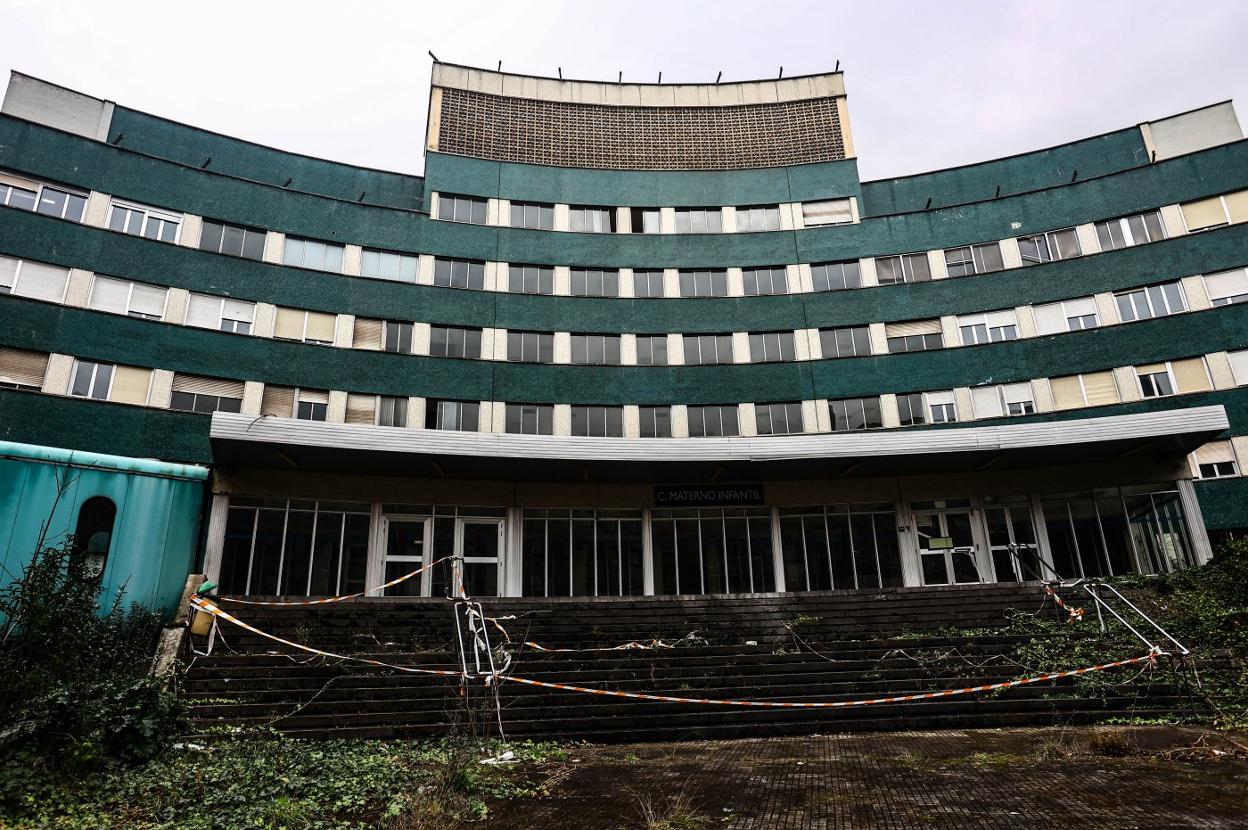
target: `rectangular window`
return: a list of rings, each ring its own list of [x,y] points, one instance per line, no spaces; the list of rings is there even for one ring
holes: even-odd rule
[[[679,275],[679,288],[681,297],[724,297],[728,295],[727,286],[727,274],[726,270],[698,271],[680,270]]]
[[[756,403],[755,408],[757,435],[773,435],[796,434],[804,431],[803,415],[801,402],[786,402],[782,403]]]
[[[728,364],[734,362],[731,334],[719,334],[691,335],[685,334],[683,338],[684,365],[699,365]]]
[[[173,380],[170,407],[176,410],[209,414],[216,411],[236,413],[240,412],[243,395],[244,385],[242,381],[217,378],[201,377],[176,373]]]
[[[999,242],[994,242],[951,248],[944,251],[947,272],[950,277],[957,277],[998,271],[1003,269],[1004,265]]]
[[[903,582],[903,571],[896,530],[898,520],[891,504],[843,504],[781,508],[779,512],[779,541],[787,590],[872,589],[901,586]]]
[[[835,399],[829,401],[833,432],[839,432],[881,428],[883,425],[879,397],[866,397],[862,398]]]
[[[397,253],[364,247],[362,255],[361,277],[413,283],[417,282],[419,259],[418,255]]]
[[[966,315],[958,317],[958,324],[962,345],[966,346],[996,342],[1001,342],[1019,339],[1016,310],[1009,309],[982,314]]]
[[[486,224],[488,199],[479,197],[453,194],[439,193],[437,217],[440,220],[482,225]]]
[[[288,236],[285,241],[283,253],[283,264],[291,266],[336,273],[342,273],[344,247],[339,244]]]
[[[1201,447],[1193,454],[1198,470],[1200,479],[1232,477],[1239,474],[1233,447],[1230,441],[1223,440],[1209,443]]]
[[[408,399],[404,397],[382,396],[377,397],[376,425],[401,428],[407,426],[407,419]]]
[[[128,234],[166,242],[176,242],[182,215],[170,213],[146,206],[112,200],[107,226],[112,230]]]
[[[620,365],[621,359],[621,335],[585,334],[572,333],[571,338],[571,363],[578,365]]]
[[[266,236],[266,231],[205,219],[202,223],[202,229],[199,247],[200,250],[260,261],[262,259]]]
[[[1095,299],[1091,297],[1082,297],[1055,303],[1038,305],[1033,308],[1038,334],[1045,335],[1096,328],[1100,323]]]
[[[883,285],[931,281],[930,264],[926,253],[919,252],[897,256],[877,257],[875,261],[878,284]]]
[[[655,594],[720,594],[732,592],[767,592],[775,589],[775,568],[772,555],[771,516],[768,507],[746,508],[690,508],[673,510],[659,509],[652,511],[653,573]]]
[[[336,324],[336,315],[326,313],[278,307],[276,313],[274,337],[280,339],[294,340],[319,345],[331,345],[334,339]]]
[[[871,350],[868,326],[859,327],[831,328],[819,330],[822,358],[827,359],[871,355]]]
[[[642,270],[638,269],[633,272],[634,297],[641,298],[660,298],[664,296],[664,275],[662,270]]]
[[[743,269],[744,287],[745,296],[784,294],[788,293],[787,269],[781,265],[776,267],[752,268]]]
[[[595,233],[614,233],[616,229],[615,222],[615,209],[610,207],[586,206],[571,206],[570,211],[570,230],[574,232]]]
[[[794,331],[781,331],[779,332],[758,332],[749,334],[751,361],[755,363],[768,362],[784,362],[796,360],[794,340]]]
[[[1120,399],[1112,372],[1105,371],[1053,378],[1050,382],[1056,409],[1062,410],[1087,406],[1092,407],[1118,403]]]
[[[923,425],[927,424],[922,393],[896,395],[899,415],[900,425],[905,426]]]
[[[694,233],[701,234],[722,232],[722,210],[718,208],[675,208],[675,233],[684,234]]]
[[[636,335],[637,351],[637,365],[648,366],[663,366],[668,365],[668,339],[666,335]]]
[[[1075,228],[1066,229],[1019,237],[1017,241],[1023,266],[1062,260],[1080,256],[1082,253]]]
[[[752,232],[775,231],[780,230],[780,213],[778,205],[765,205],[761,206],[739,207],[736,210],[736,224],[738,232]]]
[[[393,353],[412,354],[413,324],[409,322],[384,321],[383,328],[382,350]]]
[[[151,320],[161,320],[164,316],[168,291],[167,288],[147,285],[98,275],[93,279],[88,306],[93,309]]]
[[[671,406],[640,406],[639,410],[640,424],[640,437],[647,438],[672,438],[671,419]]]
[[[571,409],[571,435],[578,437],[623,437],[623,406],[581,406],[573,405]]]
[[[843,290],[861,287],[861,282],[859,262],[855,261],[834,262],[811,265],[813,285],[813,291],[819,291]]]
[[[508,433],[534,435],[553,435],[553,405],[541,404],[529,404],[507,403],[505,407],[505,431]]]
[[[640,511],[577,509],[540,509],[526,508],[523,512],[523,530],[521,547],[524,596],[604,596],[637,595],[644,594],[642,550],[642,524]]]
[[[1166,238],[1165,228],[1160,212],[1155,210],[1095,223],[1099,242],[1103,251],[1110,251],[1161,240]]]
[[[1222,196],[1215,196],[1210,198],[1187,203],[1181,205],[1181,209],[1188,232],[1194,233],[1229,224],[1227,206]]]
[[[806,202],[802,204],[803,223],[805,227],[811,227],[851,223],[853,219],[851,201],[847,198]]]
[[[297,389],[295,396],[295,418],[300,420],[317,421],[327,421],[328,392],[319,390]]]
[[[1248,350],[1229,351],[1228,355],[1236,385],[1248,385]]]
[[[189,299],[186,325],[242,334],[250,334],[254,318],[255,304],[250,302],[220,297],[191,293]]]
[[[635,207],[630,210],[631,233],[657,234],[661,232],[661,212],[659,208],[647,208]]]
[[[87,194],[56,186],[27,180],[5,174],[0,174],[0,204],[19,209],[28,210],[74,222],[82,222],[87,202]]]
[[[69,395],[76,397],[82,397],[103,400],[107,400],[115,367],[111,364],[82,360],[75,360]]]
[[[552,267],[544,266],[509,264],[508,269],[508,290],[512,293],[518,293],[550,295],[554,293],[554,272]]]
[[[1217,306],[1248,302],[1248,269],[1237,270],[1205,275],[1204,280],[1212,305]]]
[[[41,185],[37,182],[0,172],[0,205],[6,206],[29,211],[34,211],[38,202],[38,191]]]
[[[940,321],[934,320],[911,321],[886,324],[886,339],[889,353],[900,353],[940,349],[944,347]]]
[[[1011,384],[971,388],[973,416],[978,419],[1028,415],[1034,414],[1035,410],[1033,397],[1030,383],[1023,382]]]
[[[927,393],[925,397],[931,423],[948,423],[957,421],[957,415],[953,391],[937,392]]]
[[[1187,310],[1181,283],[1176,281],[1115,294],[1115,299],[1121,321],[1128,322],[1175,314]]]
[[[724,405],[687,406],[689,437],[730,437],[739,435],[738,408],[736,404]]]
[[[479,290],[484,290],[484,277],[485,263],[482,261],[436,258],[434,262],[434,286]]]
[[[618,270],[571,268],[571,292],[573,296],[610,297],[619,297],[619,274]]]
[[[433,429],[459,431],[480,431],[480,403],[475,401],[431,400],[427,401],[426,418],[426,428]]]
[[[68,283],[69,269],[36,262],[0,256],[0,293],[57,303],[63,302]]]
[[[553,334],[548,333],[508,330],[508,339],[507,360],[517,362],[540,363],[553,363]]]
[[[1147,398],[1168,396],[1175,394],[1175,388],[1167,365],[1163,363],[1136,367],[1137,375],[1143,397]]]
[[[477,328],[453,327],[432,325],[430,329],[430,356],[457,358],[479,359],[481,355],[482,330]]]
[[[554,205],[547,203],[523,202],[511,201],[510,206],[510,227],[545,230],[554,230]]]
[[[0,347],[0,387],[32,390],[37,391],[42,388],[46,374],[49,355],[23,350]]]

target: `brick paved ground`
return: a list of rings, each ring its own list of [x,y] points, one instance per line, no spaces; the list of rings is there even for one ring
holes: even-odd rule
[[[489,828],[646,828],[641,805],[648,802],[659,815],[679,807],[685,822],[658,826],[680,830],[699,828],[889,828],[1011,828],[1114,828],[1248,828],[1248,761],[1203,750],[1181,751],[1183,746],[1227,747],[1226,737],[1193,729],[1108,727],[1097,729],[1020,729],[805,736],[746,740],[583,747],[548,786],[549,796],[496,804]]]

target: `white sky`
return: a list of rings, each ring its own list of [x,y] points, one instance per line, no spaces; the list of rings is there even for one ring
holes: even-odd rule
[[[231,0],[203,2],[0,0],[0,71],[17,70],[151,113],[288,150],[385,169],[420,173],[431,50],[445,61],[529,73],[614,81],[621,69],[626,80],[710,81],[722,70],[726,81],[775,76],[781,64],[787,76],[830,70],[841,60],[862,176],[869,180],[979,161],[1081,138],[1230,98],[1248,108],[1248,1],[1121,0],[789,2],[679,0],[414,2]]]

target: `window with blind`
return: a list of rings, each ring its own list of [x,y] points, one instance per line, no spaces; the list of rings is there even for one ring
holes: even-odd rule
[[[349,424],[376,425],[381,426],[406,427],[408,398],[364,394],[348,393],[346,403],[345,422]]]
[[[851,223],[853,219],[851,200],[846,198],[806,202],[802,203],[803,226],[810,227]]]
[[[37,390],[41,389],[45,378],[49,355],[6,347],[0,347],[0,387]]]
[[[759,268],[749,268],[743,269],[744,292],[746,296],[752,296],[782,294],[788,293],[787,269],[783,266],[774,266]]]
[[[758,435],[775,435],[796,434],[804,431],[803,409],[801,402],[784,402],[782,403],[755,403],[756,430]]]
[[[520,293],[549,295],[554,293],[554,273],[553,268],[545,266],[510,264],[508,268],[508,290],[512,293]]]
[[[1228,353],[1229,360],[1231,365],[1234,378],[1237,385],[1248,385],[1248,350],[1233,351]]]
[[[619,270],[600,269],[572,268],[570,275],[570,287],[572,296],[601,297],[619,297]]]
[[[291,387],[265,384],[262,397],[261,414],[267,416],[290,418],[294,417],[295,389]]]
[[[1209,479],[1231,477],[1239,475],[1238,467],[1233,446],[1229,440],[1222,440],[1208,443],[1197,449],[1193,455],[1198,471],[1199,479]]]
[[[236,413],[240,412],[244,391],[244,381],[205,377],[176,373],[173,380],[170,408],[183,411],[209,414],[216,411]]]
[[[111,204],[107,225],[111,230],[155,240],[172,243],[177,241],[182,215],[164,211],[149,206],[124,202],[114,199]]]
[[[202,229],[199,250],[255,260],[262,260],[266,236],[266,231],[205,219],[202,223]]]
[[[1248,302],[1248,270],[1242,269],[1205,275],[1204,280],[1211,303],[1215,306],[1220,306],[1244,302]]]
[[[1034,399],[1030,383],[1021,382],[1012,384],[978,387],[971,389],[973,417],[978,419],[1030,415],[1035,413]]]
[[[900,353],[940,349],[944,347],[940,319],[886,323],[886,336],[889,353]]]
[[[680,297],[727,297],[727,274],[726,270],[702,271],[693,271],[681,270],[678,276]]]
[[[570,337],[571,343],[571,363],[578,365],[619,365],[621,361],[621,335],[583,334],[572,333]]]
[[[813,290],[819,292],[823,291],[842,290],[862,287],[859,262],[854,260],[850,261],[815,264],[811,266]]]
[[[738,232],[759,232],[780,230],[780,214],[779,205],[764,205],[760,206],[737,207],[735,212],[736,218],[736,227]]]
[[[574,232],[595,233],[612,233],[616,232],[615,209],[611,207],[583,206],[570,206],[569,213],[570,230]]]
[[[1014,308],[981,314],[965,315],[958,317],[958,324],[962,345],[965,346],[1014,340],[1018,338],[1017,315]]]
[[[926,253],[918,252],[908,254],[875,258],[875,264],[877,276],[877,282],[881,285],[930,281],[931,275],[930,264]]]
[[[739,435],[738,408],[736,404],[710,405],[694,406],[687,406],[688,433],[690,437],[730,437]]]
[[[726,364],[734,362],[732,339],[732,334],[711,334],[695,335],[685,334],[683,340],[684,365],[703,365]]]
[[[438,193],[438,202],[437,219],[441,220],[486,225],[487,215],[488,199],[480,197],[445,193]]]
[[[1095,328],[1100,324],[1095,300],[1092,296],[1034,306],[1033,310],[1038,334],[1047,335]]]
[[[286,236],[283,253],[283,264],[291,266],[337,273],[341,273],[344,253],[344,245],[306,238]]]
[[[361,269],[361,276],[369,278],[413,283],[417,281],[419,266],[419,256],[411,254],[404,254],[376,249],[364,248],[362,252]]]
[[[1169,361],[1169,365],[1176,389],[1179,394],[1185,394],[1208,391],[1212,389],[1210,377],[1203,356],[1186,359]]]
[[[1143,398],[1149,398],[1167,396],[1174,394],[1176,390],[1166,363],[1140,366],[1136,367],[1137,376]]]
[[[0,293],[57,303],[63,302],[68,283],[69,269],[59,267],[37,262],[6,257],[0,257]]]
[[[31,180],[0,171],[0,204],[18,209],[33,211],[75,222],[81,222],[85,213],[87,198],[86,193],[74,192],[70,189]]]
[[[75,361],[72,373],[69,392],[71,396],[97,399],[145,406],[148,402],[152,371],[146,368],[102,363],[80,359]]]
[[[168,291],[163,287],[152,286],[114,278],[96,275],[93,280],[88,303],[89,307],[98,310],[152,320],[161,320],[164,316]]]
[[[1225,225],[1248,221],[1248,189],[1182,204],[1181,209],[1188,232],[1196,232],[1206,230]]]
[[[250,334],[254,320],[255,304],[245,301],[192,293],[189,297],[186,324],[192,326],[242,334]]]
[[[718,208],[675,208],[675,232],[679,234],[698,233],[721,233],[723,229],[722,220],[722,210]]]
[[[637,365],[648,366],[661,366],[668,365],[668,335],[661,334],[659,335],[636,335]]]
[[[355,317],[353,325],[352,348],[378,351],[382,349],[384,336],[385,324],[383,320],[360,317]]]
[[[1050,382],[1055,408],[1059,410],[1107,405],[1120,402],[1120,398],[1112,372],[1105,371],[1053,378]]]
[[[930,423],[946,423],[958,421],[954,395],[952,391],[929,392],[925,396],[927,409],[930,416]]]
[[[754,332],[749,334],[750,352],[751,362],[757,363],[766,362],[784,362],[796,360],[795,351],[795,337],[793,331],[781,331],[777,332]]]
[[[295,418],[300,420],[327,421],[328,392],[323,390],[311,390],[299,388],[295,392]]]
[[[587,406],[573,405],[571,409],[571,435],[579,437],[623,437],[623,406]]]
[[[333,344],[336,325],[336,315],[332,314],[279,307],[276,311],[274,338],[292,340],[321,345],[329,345]]]

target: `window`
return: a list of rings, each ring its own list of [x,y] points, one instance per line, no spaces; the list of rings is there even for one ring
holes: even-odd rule
[[[893,587],[904,585],[902,562],[896,529],[899,521],[890,503],[874,504],[841,504],[779,508],[779,539],[786,589],[790,591]]]
[[[1030,383],[1022,382],[1003,385],[972,388],[971,393],[974,417],[978,419],[1030,415],[1036,412]]]
[[[114,200],[111,206],[108,222],[109,229],[128,234],[166,242],[176,242],[181,219],[179,215],[164,212],[154,208],[121,202]]]
[[[736,404],[727,405],[687,406],[688,420],[688,432],[690,437],[730,437],[739,435],[738,416],[738,408]]]
[[[97,275],[93,281],[88,304],[90,308],[117,314],[121,314],[151,320],[163,320],[166,304],[167,288],[152,286]]]
[[[772,558],[771,511],[765,507],[711,508],[657,509],[651,512],[654,590],[656,594],[717,594],[731,592],[767,592],[775,589],[775,566]]]
[[[285,241],[282,260],[285,265],[341,274],[344,250],[342,245],[322,241],[288,236]]]
[[[668,365],[668,339],[666,335],[636,335],[637,353],[637,365],[648,366],[663,366]]]
[[[1237,476],[1239,473],[1232,444],[1226,440],[1209,443],[1197,449],[1193,455],[1200,479],[1211,479]]]
[[[63,302],[68,283],[69,269],[26,260],[21,260],[0,256],[0,293],[57,303]]]
[[[406,427],[407,423],[408,398],[404,397],[384,396],[377,397],[376,426]]]
[[[1102,251],[1109,251],[1160,240],[1166,238],[1165,228],[1159,211],[1155,210],[1100,222],[1095,225]]]
[[[508,290],[512,293],[539,294],[549,295],[554,293],[554,275],[553,268],[544,266],[510,264],[508,268]]]
[[[756,426],[758,435],[779,435],[800,433],[804,431],[803,410],[801,402],[787,402],[783,403],[755,403]]]
[[[315,421],[327,421],[328,392],[322,391],[299,389],[296,394],[295,418],[300,420]]]
[[[408,322],[384,321],[383,350],[387,352],[403,354],[412,354],[413,323]]]
[[[901,426],[921,425],[926,423],[925,411],[923,403],[923,395],[919,393],[896,395],[900,422]]]
[[[280,339],[294,340],[312,344],[331,345],[334,340],[337,316],[333,314],[278,307],[276,313],[274,337]]]
[[[361,276],[370,278],[413,283],[417,282],[419,260],[419,256],[365,248],[362,253]]]
[[[1181,283],[1178,281],[1120,293],[1114,295],[1121,321],[1128,322],[1179,313],[1186,310],[1184,295]]]
[[[1142,393],[1145,398],[1159,397],[1172,395],[1176,392],[1166,364],[1148,365],[1136,369]]]
[[[919,252],[897,256],[877,257],[875,261],[878,284],[883,285],[929,281],[931,277],[930,264],[926,253]]]
[[[1241,269],[1237,270],[1205,275],[1204,280],[1212,305],[1217,306],[1248,302],[1248,271]]]
[[[743,269],[744,285],[744,294],[749,296],[780,294],[788,293],[787,273],[785,267],[781,266],[774,267],[754,268]]]
[[[829,404],[833,431],[838,432],[880,428],[883,426],[879,397],[874,397],[829,400]]]
[[[1018,339],[1017,315],[1013,309],[980,314],[959,316],[958,323],[962,345],[965,346],[1014,340]]]
[[[640,437],[647,438],[672,438],[671,417],[671,406],[666,406],[639,406]]]
[[[792,331],[771,332],[749,333],[751,362],[757,363],[766,362],[784,362],[796,360],[794,341],[794,334]]]
[[[18,180],[6,182],[4,176],[0,176],[0,202],[6,205],[76,222],[82,222],[87,201],[86,195],[46,184]],[[35,189],[27,188],[25,184],[33,185]]]
[[[802,210],[804,226],[809,227],[850,223],[854,220],[850,198],[806,202],[802,203]]]
[[[571,363],[578,365],[619,365],[621,361],[621,335],[583,334],[572,333],[571,338]]]
[[[571,206],[570,211],[570,230],[574,232],[597,233],[615,233],[615,209],[608,207],[580,206]]]
[[[1180,205],[1189,232],[1197,232],[1228,224],[1248,221],[1248,190],[1244,190]]]
[[[1228,353],[1236,385],[1248,385],[1248,350],[1239,350]]]
[[[1003,260],[999,243],[995,242],[953,248],[944,250],[947,272],[950,277],[957,277],[998,271],[1004,269]]]
[[[894,323],[887,323],[885,329],[889,354],[940,349],[944,347],[940,320],[925,320]]]
[[[740,207],[736,208],[736,223],[738,232],[756,232],[780,230],[780,213],[778,205],[765,205],[763,206]]]
[[[1193,358],[1135,367],[1142,394],[1146,398],[1207,391],[1212,388],[1203,358]]]
[[[679,275],[679,283],[680,297],[727,297],[727,274],[726,270],[704,271],[692,271],[680,270]]]
[[[661,212],[659,208],[647,208],[635,207],[630,210],[631,229],[632,233],[656,234],[661,232]]]
[[[508,361],[536,363],[553,363],[553,334],[534,332],[509,330],[507,356]]]
[[[861,283],[859,263],[856,261],[835,262],[812,265],[813,291],[820,291],[841,290],[861,287]]]
[[[1038,305],[1033,308],[1038,334],[1045,335],[1096,328],[1099,324],[1099,320],[1095,299],[1091,297],[1085,297],[1054,303]]]
[[[434,285],[444,287],[479,290],[483,290],[485,263],[481,261],[475,261],[440,258],[436,258],[434,264]]]
[[[644,593],[642,551],[642,524],[640,511],[577,509],[540,509],[526,508],[523,512],[523,530],[521,546],[523,582],[522,591],[523,596],[592,596],[639,595]]]
[[[82,397],[107,400],[114,368],[112,364],[99,363],[82,360],[75,360],[73,375],[70,387],[70,395],[76,397]]]
[[[931,392],[925,395],[931,423],[946,423],[958,421],[953,391]]]
[[[265,231],[204,219],[202,223],[202,229],[199,250],[218,253],[255,260],[262,260],[266,236]]]
[[[116,513],[116,504],[110,499],[103,496],[95,496],[85,500],[80,508],[74,534],[74,546],[71,564],[80,566],[89,577],[99,577],[103,573],[111,544]]]
[[[33,390],[37,391],[41,389],[46,375],[48,360],[48,355],[0,346],[0,387]]]
[[[618,270],[594,269],[572,268],[571,273],[571,294],[574,296],[615,297],[619,296],[619,277]]]
[[[868,326],[820,329],[819,333],[822,358],[839,358],[870,355],[871,350]]]
[[[444,221],[450,221],[483,225],[487,220],[487,210],[488,200],[484,198],[462,195],[439,193],[438,198],[438,205],[437,218]]]
[[[732,334],[708,334],[704,335],[683,335],[684,365],[699,365],[728,364],[734,362],[732,340]]]
[[[722,212],[720,208],[675,208],[675,232],[679,234],[698,233],[722,233]]]
[[[505,429],[506,433],[537,435],[553,435],[553,405],[537,404],[524,404],[508,403],[505,407]]]
[[[1051,379],[1050,383],[1056,409],[1062,410],[1087,406],[1092,407],[1116,403],[1120,400],[1112,371],[1103,371],[1067,376]]]
[[[170,407],[176,410],[209,414],[216,411],[237,413],[241,411],[244,386],[242,381],[194,376],[176,373],[173,380]]]
[[[456,431],[479,431],[480,423],[480,403],[475,401],[428,400],[426,412],[426,428]]]
[[[206,295],[190,293],[186,324],[192,326],[242,334],[250,334],[254,318],[255,304],[250,302]]]
[[[75,360],[70,386],[70,396],[91,398],[138,405],[148,404],[152,373],[150,369],[80,360]]]
[[[479,359],[481,355],[482,330],[478,328],[453,327],[433,325],[430,329],[430,355],[440,357]]]
[[[640,298],[660,298],[664,296],[664,275],[662,270],[634,270],[633,275],[634,296]]]
[[[554,205],[547,203],[523,202],[511,201],[510,206],[510,227],[545,230],[554,230]]]
[[[1023,266],[1067,259],[1080,256],[1082,253],[1075,228],[1069,228],[1056,231],[1019,237],[1017,241]]]
[[[35,210],[38,201],[37,194],[40,187],[39,183],[0,172],[0,205],[31,211]]]
[[[583,406],[573,405],[571,409],[571,435],[579,437],[623,437],[623,406]]]

